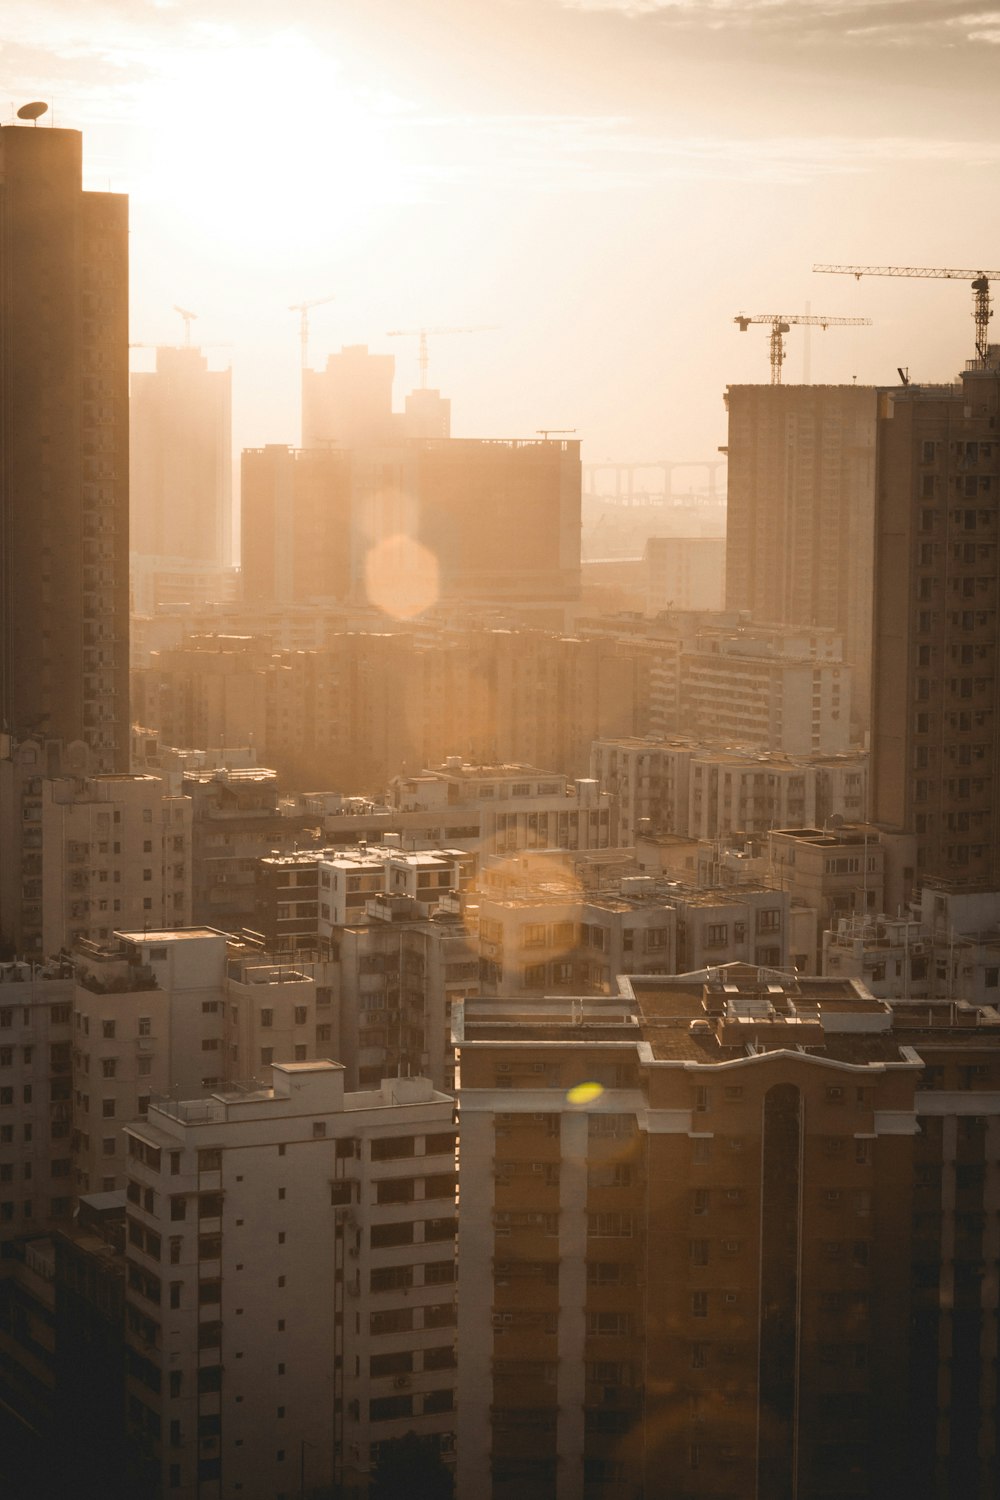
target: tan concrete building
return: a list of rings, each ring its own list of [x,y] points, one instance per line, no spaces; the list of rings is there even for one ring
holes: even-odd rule
[[[209,371],[207,358],[198,347],[157,347],[154,371],[134,371],[130,378],[130,550],[145,560],[157,559],[153,571],[166,571],[171,563],[191,562],[221,572],[233,559],[232,506],[231,370]]]
[[[366,1092],[345,1092],[342,1068],[334,1062],[275,1065],[273,1088],[151,1106],[147,1119],[129,1127],[127,1334],[129,1349],[128,1414],[131,1431],[144,1457],[149,1492],[208,1500],[233,1495],[312,1493],[332,1488],[341,1496],[364,1497],[382,1443],[411,1431],[434,1437],[442,1455],[454,1452],[456,1392],[454,1303],[456,1204],[454,1101],[420,1078],[393,1078]]]
[[[996,1491],[994,1280],[1000,1249],[989,1223],[996,1194],[992,1161],[1000,1124],[1000,1017],[995,1010],[893,1012],[855,981],[795,978],[752,965],[670,977],[624,980],[618,998],[474,999],[455,1009],[455,1037],[461,1070],[462,1198],[459,1249],[459,1493],[506,1500],[609,1500],[660,1492],[685,1498],[753,1495],[989,1497]]]
[[[723,610],[725,603],[726,542],[724,537],[698,536],[655,536],[646,541],[643,556],[645,579],[645,608],[648,615],[672,609]]]
[[[876,410],[877,392],[871,387],[807,385],[729,386],[725,397],[729,414],[726,603],[728,609],[748,610],[755,621],[829,627],[843,636],[845,659],[854,674],[843,708],[859,729],[868,724],[874,543]]]
[[[996,493],[1000,480],[1000,444],[997,439],[999,349],[991,345],[988,362],[971,361],[960,386],[906,387],[881,397],[878,430],[878,506],[876,520],[871,820],[917,835],[916,877],[994,890],[1000,889],[1000,748],[996,682],[1000,627]]]

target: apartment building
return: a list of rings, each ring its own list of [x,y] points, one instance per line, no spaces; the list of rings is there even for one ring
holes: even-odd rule
[[[453,1101],[421,1078],[389,1079],[373,1090],[345,1093],[343,1068],[332,1062],[275,1064],[272,1088],[151,1106],[146,1120],[129,1127],[127,1326],[129,1426],[144,1457],[150,1494],[196,1497],[287,1495],[333,1489],[340,1495],[364,1497],[381,1445],[411,1431],[433,1437],[443,1455],[453,1452],[456,1408],[455,1303],[456,1176]]]
[[[69,747],[29,740],[18,743],[0,735],[0,842],[5,853],[0,871],[0,934],[13,951],[37,959],[68,949],[81,937],[102,940],[121,925],[181,926],[191,919],[191,803],[186,797],[171,795],[168,785],[152,774],[89,774],[91,754],[81,742]]]
[[[422,813],[458,818],[464,809],[468,823],[478,822],[478,847],[481,858],[527,849],[561,848],[568,851],[615,847],[618,842],[617,803],[611,794],[601,792],[593,780],[550,773],[528,765],[474,765],[463,762],[460,756],[449,756],[442,766],[428,768],[416,776],[397,776],[390,782],[389,799],[393,810],[401,814]]]
[[[130,548],[153,572],[193,564],[204,572],[220,572],[232,563],[232,497],[231,370],[211,371],[201,349],[189,346],[156,348],[154,371],[134,371],[130,378]]]
[[[185,795],[191,798],[193,867],[192,910],[193,920],[237,934],[255,924],[256,878],[261,858],[294,852],[300,843],[313,843],[317,820],[306,812],[287,807],[281,802],[276,772],[266,767],[251,766],[185,771],[182,783]]]
[[[969,362],[958,386],[903,388],[882,394],[878,424],[878,508],[876,516],[871,818],[881,825],[917,834],[916,875],[976,889],[1000,890],[1000,856],[996,671],[998,647],[998,524],[996,498],[1000,477],[1000,444],[997,439],[999,347],[991,346],[988,359]]]
[[[358,1088],[373,1087],[382,1076],[422,1073],[440,1090],[451,1093],[455,1086],[455,1063],[451,1037],[451,1010],[455,1000],[478,993],[480,963],[475,931],[462,915],[458,900],[448,897],[431,919],[422,918],[411,898],[377,894],[368,903],[363,926],[351,920],[330,938],[338,1000],[340,1050],[336,1055],[344,1063],[347,1083],[357,1082]]]
[[[64,960],[41,964],[22,962],[0,963],[0,1247],[19,1236],[44,1233],[70,1216],[74,1191],[71,1153],[73,968]]]
[[[723,610],[725,602],[726,541],[724,536],[654,536],[646,540],[643,555],[646,614],[654,614],[675,608],[686,610]]]
[[[0,408],[5,459],[0,476],[0,523],[4,554],[0,580],[0,729],[20,739],[40,735],[88,745],[95,772],[125,771],[128,766],[129,707],[128,322],[128,201],[125,195],[82,190],[83,156],[81,132],[16,123],[0,126],[0,179],[4,208],[4,273],[0,290]]]
[[[151,1096],[178,1092],[191,1098],[221,1084],[225,1065],[223,1041],[225,990],[226,935],[206,927],[179,930],[121,932],[105,946],[82,941],[73,952],[76,971],[72,1046],[73,1124],[72,1148],[74,1187],[77,1193],[112,1191],[124,1187],[125,1155],[122,1125],[147,1113]]]
[[[271,658],[271,645],[265,638],[216,634],[189,635],[179,644],[149,652],[149,666],[132,672],[132,706],[134,719],[156,731],[162,742],[180,748],[200,749],[219,746],[264,745],[266,717],[265,674]]]
[[[220,1087],[250,1081],[269,1085],[272,1062],[310,1061],[331,1053],[338,1040],[331,985],[324,964],[294,966],[233,942],[227,934],[206,926],[177,930],[116,933],[112,944],[79,943],[73,955],[77,979],[74,999],[73,1068],[74,1130],[72,1145],[75,1186],[79,1192],[112,1191],[124,1185],[123,1123],[146,1116],[152,1096],[195,1098]]]
[[[841,634],[853,677],[842,681],[842,714],[852,714],[859,729],[868,724],[876,489],[875,462],[878,393],[872,387],[807,385],[729,386],[725,395],[729,415],[726,559],[726,606],[749,612],[754,621],[825,627]]]
[[[867,759],[862,751],[833,756],[797,756],[715,747],[691,739],[650,737],[595,740],[591,752],[591,774],[602,788],[619,798],[619,841],[627,847],[644,833],[670,833],[689,838],[714,840],[734,834],[765,834],[773,827],[822,826],[833,818],[857,823],[865,813]]]
[[[681,716],[694,733],[732,743],[754,745],[763,750],[797,754],[845,752],[850,745],[851,668],[843,662],[805,654],[798,656],[789,648],[773,654],[761,650],[758,642],[737,637],[728,641],[711,638],[700,643],[698,649],[684,651],[679,658]]]
[[[478,900],[480,994],[555,993],[590,994],[611,993],[616,974],[674,974],[697,966],[741,961],[780,968],[789,961],[790,901],[788,894],[759,883],[744,882],[739,888],[703,889],[645,875],[621,875],[603,890],[585,891],[553,882],[495,894],[484,891]]]
[[[795,978],[751,965],[669,977],[623,979],[619,997],[471,1000],[454,1008],[461,1086],[463,1190],[459,1248],[459,1493],[527,1500],[613,1500],[664,1491],[681,1498],[760,1495],[986,1497],[995,1492],[995,1280],[1000,1249],[984,1211],[992,1190],[1000,1064],[1000,1017],[995,1010],[894,1013],[855,980]]]

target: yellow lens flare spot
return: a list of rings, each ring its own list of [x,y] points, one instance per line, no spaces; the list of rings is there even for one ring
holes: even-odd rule
[[[439,567],[435,555],[414,539],[403,534],[395,534],[378,543],[368,552],[365,565],[367,595],[370,603],[395,619],[404,620],[412,619],[436,603],[439,596]]]
[[[604,1087],[596,1082],[590,1081],[581,1083],[568,1090],[566,1097],[569,1104],[579,1106],[585,1106],[593,1103],[604,1094]]]

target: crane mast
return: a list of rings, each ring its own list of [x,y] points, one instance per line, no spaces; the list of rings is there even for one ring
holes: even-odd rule
[[[992,310],[990,295],[990,280],[1000,278],[1000,271],[931,267],[871,266],[817,264],[812,268],[815,273],[840,274],[851,274],[859,281],[863,275],[908,278],[961,280],[970,282],[973,294],[973,310],[976,356],[979,361],[985,362],[988,355],[988,331]]]
[[[793,325],[818,326],[824,330],[831,326],[870,326],[871,320],[867,318],[843,317],[804,314],[800,315],[772,314],[749,315],[739,314],[733,320],[738,324],[741,332],[746,332],[752,323],[770,325],[770,364],[772,385],[781,385],[783,361],[785,356],[784,337]]]
[[[429,363],[428,335],[447,335],[491,331],[496,325],[478,325],[467,327],[421,327],[417,329],[388,331],[386,336],[395,337],[418,337],[418,353],[419,385],[422,390],[427,389],[427,375]]]

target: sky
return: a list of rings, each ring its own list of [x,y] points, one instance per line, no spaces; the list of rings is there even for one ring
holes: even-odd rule
[[[1000,6],[907,0],[285,0],[5,0],[0,25],[0,119],[30,99],[48,100],[57,125],[84,131],[85,185],[131,195],[131,338],[139,345],[181,341],[178,305],[198,313],[191,332],[216,367],[232,362],[236,445],[298,441],[299,318],[290,305],[328,298],[310,314],[310,364],[348,343],[397,355],[396,405],[417,382],[416,337],[386,338],[388,329],[474,328],[430,338],[429,382],[452,398],[455,436],[521,438],[544,428],[577,429],[586,462],[709,459],[726,439],[725,386],[768,380],[767,327],[736,328],[738,312],[871,317],[872,327],[816,329],[807,342],[813,381],[893,383],[900,365],[916,380],[949,380],[973,353],[972,294],[961,282],[814,275],[814,262],[989,268],[1000,256]],[[788,335],[785,381],[802,380],[807,340],[801,327]],[[133,350],[134,368],[151,367],[152,351]]]

